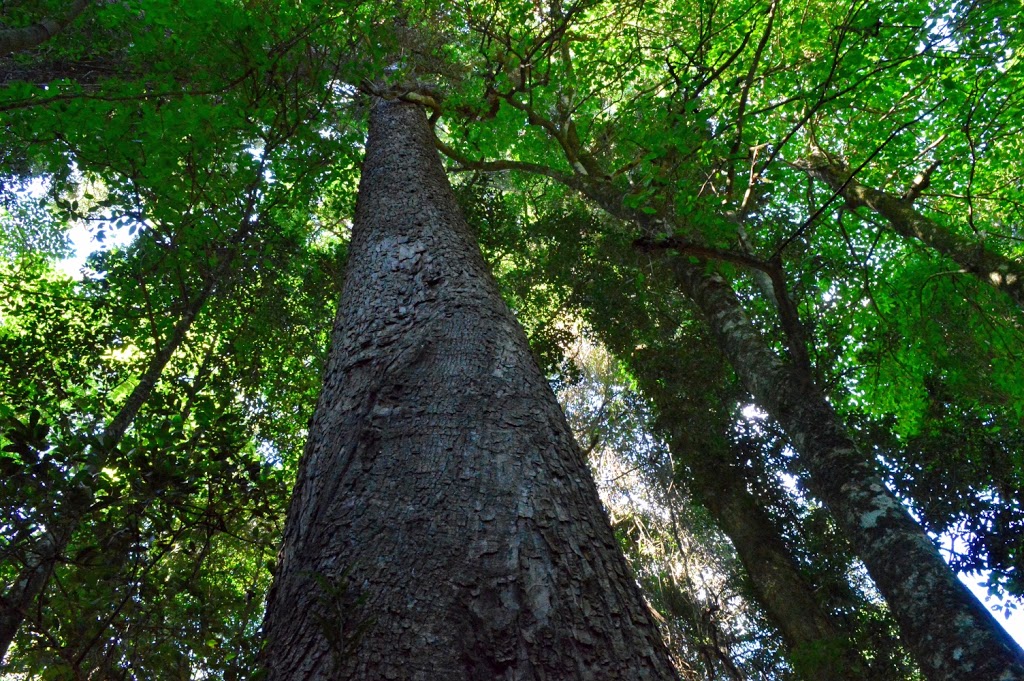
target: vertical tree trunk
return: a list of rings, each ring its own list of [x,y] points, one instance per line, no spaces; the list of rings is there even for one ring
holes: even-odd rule
[[[611,531],[585,463],[551,391],[531,356],[524,334],[505,305],[454,200],[422,111],[410,103],[377,101],[373,107],[346,279],[322,395],[316,409],[290,509],[277,574],[268,604],[266,662],[271,680],[296,679],[665,679],[676,678],[655,627]]]
[[[879,477],[872,461],[850,440],[832,407],[808,377],[795,368],[784,364],[767,346],[744,313],[733,290],[719,275],[709,274],[703,264],[692,264],[676,257],[677,274],[682,287],[705,314],[721,348],[749,392],[786,430],[800,456],[808,487],[828,507],[896,616],[906,645],[928,678],[934,681],[1024,680],[1024,652],[955,576],[925,533]]]
[[[655,407],[656,426],[666,437],[675,461],[686,466],[688,488],[732,542],[756,598],[771,624],[777,628],[788,650],[790,663],[802,678],[857,681],[869,678],[876,680],[896,678],[894,672],[879,665],[869,666],[856,650],[853,632],[816,597],[813,586],[806,580],[769,515],[749,490],[739,457],[731,449],[728,414],[732,411],[726,402],[728,375],[724,357],[712,350],[709,341],[689,341],[698,351],[679,352],[674,326],[638,323],[635,317],[611,307],[592,316],[591,323],[617,356],[627,362],[641,389]],[[687,400],[680,397],[680,382],[693,382],[693,372],[686,367],[699,354],[703,362],[700,375],[718,384]],[[637,336],[655,339],[638,352],[632,342]]]
[[[702,461],[706,471],[695,475],[695,484],[703,491],[699,496],[734,546],[755,594],[770,622],[776,626],[787,647],[791,664],[804,679],[858,680],[888,678],[868,671],[868,666],[857,653],[850,633],[816,598],[811,584],[804,578],[768,516],[757,504],[756,500],[746,488],[741,472],[720,459]]]

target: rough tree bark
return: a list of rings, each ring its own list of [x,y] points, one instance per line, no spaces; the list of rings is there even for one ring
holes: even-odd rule
[[[723,278],[708,271],[705,265],[674,257],[678,281],[703,312],[722,349],[745,386],[765,410],[783,426],[800,456],[808,488],[828,507],[896,616],[906,645],[928,678],[934,681],[1024,680],[1024,652],[952,572],[926,534],[880,478],[871,457],[860,451],[847,434],[830,404],[804,372],[794,365],[784,363],[768,347],[742,309],[734,291]]]
[[[515,319],[505,305],[453,197],[422,109],[410,103],[378,100],[374,104],[350,250],[349,268],[333,337],[333,347],[289,512],[277,573],[268,604],[266,662],[271,680],[296,679],[675,679],[675,675],[651,617],[615,541],[581,453]]]

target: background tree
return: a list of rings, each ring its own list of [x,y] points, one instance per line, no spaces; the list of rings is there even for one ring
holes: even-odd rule
[[[112,41],[135,39],[110,78],[80,81],[77,67],[55,67],[73,77],[44,89],[27,82],[6,90],[5,145],[12,181],[27,167],[42,173],[52,212],[31,213],[32,222],[10,220],[18,229],[8,247],[15,263],[5,284],[5,357],[29,359],[11,364],[5,391],[5,504],[11,511],[3,555],[5,637],[24,619],[11,670],[49,669],[58,676],[127,669],[156,678],[212,664],[228,675],[249,676],[258,647],[254,642],[288,476],[280,465],[302,436],[331,303],[323,297],[337,283],[337,245],[325,239],[322,220],[310,220],[312,186],[329,179],[296,132],[324,94],[282,89],[290,70],[301,68],[313,82],[327,74],[322,65],[290,52],[308,26],[286,21],[259,35],[251,32],[260,22],[238,8],[205,5],[125,14],[120,6],[93,18]],[[35,237],[57,236],[71,224],[87,227],[100,242],[117,231],[133,243],[92,262],[93,274],[80,283],[54,281],[55,294],[39,287],[32,277],[60,280],[40,262],[28,268]],[[200,45],[212,51],[207,66],[180,80],[182,54],[192,59]],[[233,30],[213,36],[214,22],[190,27],[181,22],[203,10]],[[81,343],[70,353],[57,347],[68,323]],[[138,74],[163,78],[165,93],[155,96]],[[284,40],[274,29],[288,37],[266,60],[257,43]],[[223,49],[232,40],[247,47],[240,54]],[[16,209],[32,198],[7,196]],[[132,61],[148,62],[146,71],[132,72]],[[280,392],[288,397],[268,404],[267,396]],[[24,577],[39,574],[27,592]],[[224,301],[218,306],[208,305],[216,292]],[[38,75],[33,59],[25,71]]]

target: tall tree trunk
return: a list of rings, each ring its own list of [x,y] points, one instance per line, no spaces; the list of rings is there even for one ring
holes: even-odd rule
[[[912,201],[863,185],[852,176],[847,168],[841,167],[822,152],[818,151],[800,165],[809,175],[822,181],[853,207],[868,207],[886,219],[896,233],[907,239],[917,239],[956,263],[980,280],[1007,294],[1019,308],[1024,309],[1024,265],[991,249],[981,240],[968,238],[955,233],[926,217],[913,208]]]
[[[740,458],[732,448],[729,419],[732,409],[727,402],[729,380],[724,357],[714,351],[711,339],[687,339],[690,350],[680,353],[674,325],[638,322],[634,316],[610,310],[596,311],[589,319],[602,339],[619,358],[626,362],[644,394],[650,399],[655,409],[655,425],[666,436],[674,461],[685,466],[686,486],[711,515],[720,529],[729,537],[762,610],[781,635],[794,668],[807,681],[822,679],[857,681],[868,678],[877,680],[895,678],[893,671],[869,666],[856,650],[853,631],[831,613],[815,595],[814,588],[803,575],[772,519],[749,490]],[[691,398],[681,398],[680,384],[693,382],[695,373],[690,366],[696,356],[701,356],[700,376],[717,384]],[[638,337],[653,339],[638,351],[632,341]]]
[[[648,679],[675,679],[666,651],[606,519],[582,455],[514,317],[506,307],[454,200],[423,112],[413,104],[377,100],[373,106],[345,283],[323,390],[316,409],[289,512],[278,570],[268,603],[266,661],[270,679]]]
[[[784,427],[800,456],[809,489],[829,508],[896,616],[906,645],[928,678],[935,681],[1024,680],[1024,652],[955,576],[924,531],[882,482],[870,457],[859,450],[846,433],[836,413],[805,372],[783,362],[769,349],[744,313],[734,291],[722,277],[708,272],[704,264],[674,258],[678,281],[705,314],[722,350],[746,387],[773,418]]]
[[[666,423],[674,458],[688,466],[690,473],[689,486],[731,541],[744,568],[753,591],[769,620],[778,630],[788,650],[790,663],[801,676],[809,681],[819,679],[850,680],[891,678],[874,670],[869,675],[867,663],[856,653],[854,635],[827,610],[815,595],[813,587],[802,574],[771,519],[748,489],[745,474],[735,462],[736,456],[727,450],[726,439],[720,437],[720,445],[697,450],[682,443],[693,439],[680,433],[684,429],[701,428],[690,420],[684,422],[674,421],[671,410],[661,400],[659,421]]]
[[[777,628],[788,650],[790,663],[801,676],[809,681],[824,679],[857,681],[865,679],[890,678],[868,670],[868,666],[855,650],[853,636],[816,598],[811,584],[804,578],[773,523],[748,490],[742,471],[716,456],[723,452],[708,452],[692,467],[694,471],[693,486],[699,490],[699,498],[731,541],[745,570],[754,593],[771,623]]]

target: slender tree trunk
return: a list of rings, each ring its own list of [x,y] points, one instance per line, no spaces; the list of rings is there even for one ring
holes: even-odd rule
[[[257,189],[262,179],[262,168],[247,190],[246,201],[239,224],[212,271],[206,276],[199,292],[186,306],[167,339],[157,349],[135,387],[99,437],[100,449],[88,467],[90,477],[98,475],[112,452],[116,449],[148,400],[174,354],[186,339],[198,315],[227,277],[240,245],[250,234],[258,195]],[[0,596],[0,666],[30,607],[41,597],[58,562],[64,554],[74,534],[89,512],[94,500],[94,492],[87,479],[54,501],[55,509],[51,525],[28,551],[24,566],[15,580]]]
[[[817,153],[800,165],[809,175],[822,181],[853,207],[868,207],[886,219],[895,232],[906,238],[919,240],[959,265],[968,273],[1008,295],[1019,307],[1024,308],[1024,265],[987,247],[984,241],[961,236],[929,219],[914,209],[911,201],[864,185],[851,177],[848,169],[839,167],[822,153]]]
[[[346,280],[325,379],[289,512],[277,573],[268,604],[266,662],[271,680],[296,679],[675,679],[675,675],[651,617],[614,538],[581,453],[515,319],[505,305],[453,197],[422,110],[409,103],[376,101],[371,111],[370,132],[357,205]]]
[[[52,522],[28,553],[24,566],[17,577],[0,598],[0,662],[2,662],[28,611],[45,590],[53,571],[66,550],[74,533],[90,510],[94,500],[94,489],[86,482],[81,483],[66,495],[54,500],[56,506]],[[229,267],[231,255],[226,255],[198,295],[188,305],[176,323],[170,335],[151,358],[138,383],[98,439],[102,449],[90,466],[90,474],[97,475],[103,467],[108,456],[118,447],[126,432],[150,397],[170,359],[186,338],[197,316]]]
[[[755,596],[766,616],[781,634],[794,669],[808,681],[823,679],[858,681],[869,678],[878,680],[896,677],[888,670],[871,668],[856,650],[853,632],[827,610],[814,593],[814,587],[804,577],[771,518],[748,489],[746,476],[730,441],[728,418],[732,410],[725,402],[727,375],[724,357],[713,351],[708,341],[695,341],[696,348],[706,348],[701,376],[721,377],[721,383],[688,400],[680,398],[679,384],[694,381],[685,366],[700,349],[687,355],[678,351],[674,326],[649,324],[641,327],[640,337],[656,338],[641,351],[636,351],[631,340],[637,337],[635,317],[601,311],[590,320],[601,337],[620,358],[627,362],[640,387],[655,407],[656,425],[667,438],[675,462],[686,466],[688,489],[709,512],[721,530],[729,537],[745,570]]]
[[[784,363],[769,349],[743,311],[734,291],[719,275],[709,274],[703,264],[674,259],[679,283],[706,316],[720,346],[740,378],[762,407],[785,428],[800,456],[809,489],[826,504],[888,602],[901,627],[904,641],[928,678],[935,681],[1024,680],[1024,653],[952,572],[926,534],[879,478],[873,461],[850,440],[833,409],[808,376]]]
[[[74,0],[63,14],[58,18],[47,17],[29,26],[21,28],[0,30],[0,56],[19,51],[31,49],[45,42],[62,30],[87,8],[93,0]]]
[[[731,541],[746,572],[753,590],[766,615],[779,631],[787,647],[791,664],[806,680],[827,679],[856,681],[880,676],[868,672],[868,666],[855,651],[853,637],[819,602],[810,583],[803,577],[772,522],[747,489],[741,472],[721,460],[705,460],[706,472],[694,476],[695,487],[701,490],[699,497]]]

